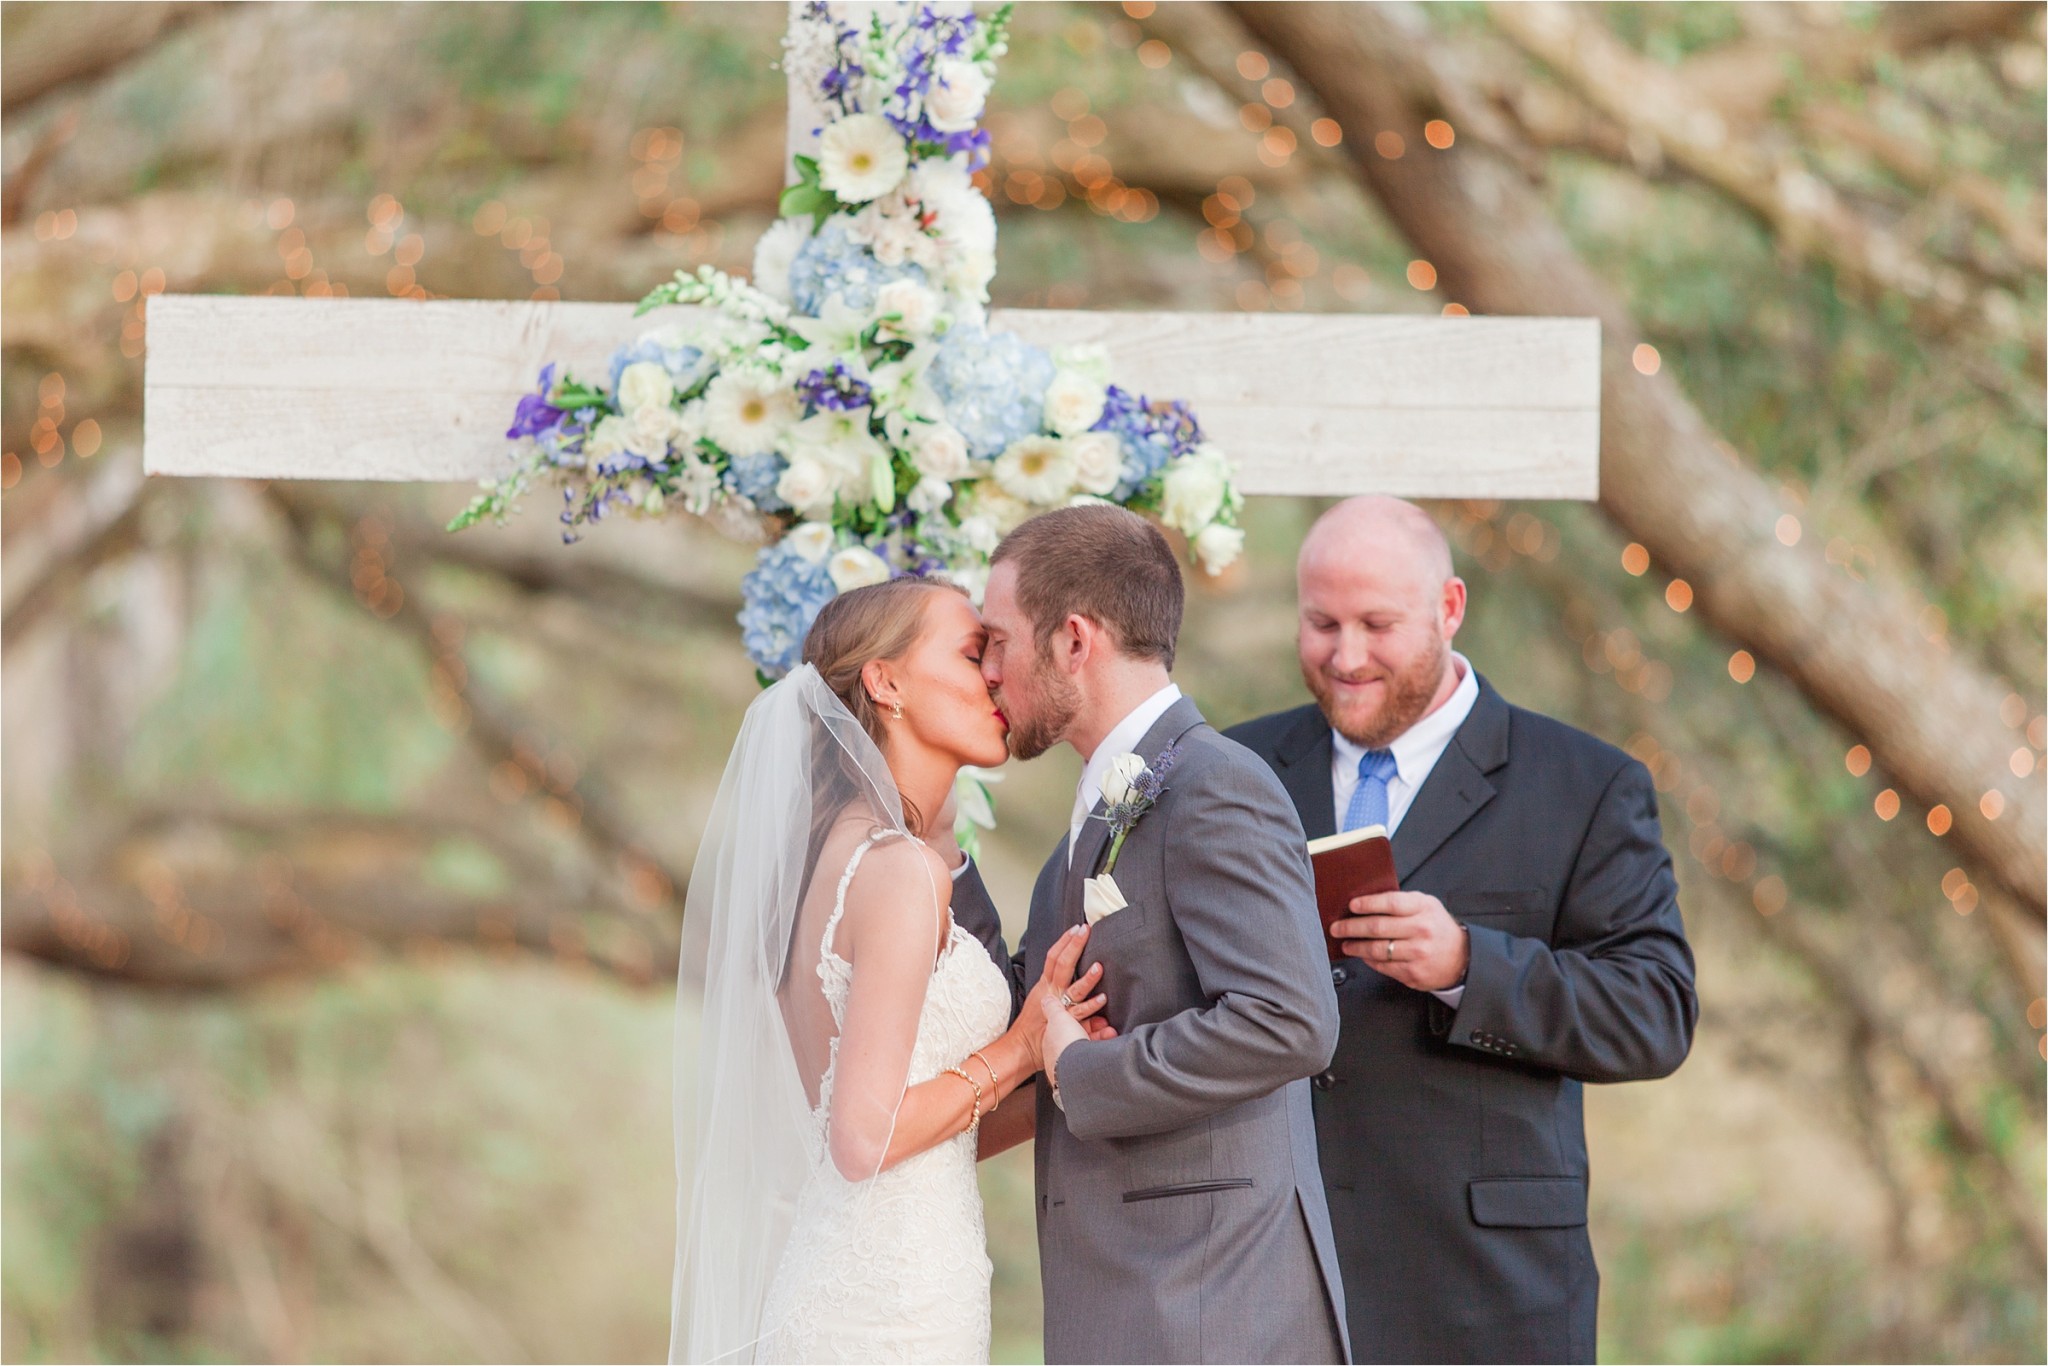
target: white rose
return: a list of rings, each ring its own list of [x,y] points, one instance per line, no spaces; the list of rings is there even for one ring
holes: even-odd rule
[[[1217,523],[1213,523],[1201,531],[1194,541],[1193,550],[1204,571],[1211,575],[1216,575],[1237,560],[1243,550],[1244,534],[1241,529]]]
[[[600,461],[610,459],[626,449],[630,431],[624,418],[613,415],[601,418],[585,439],[583,450],[587,464],[594,465]]]
[[[1144,759],[1136,753],[1126,752],[1114,756],[1110,761],[1102,781],[1102,795],[1106,805],[1115,806],[1128,801],[1132,795],[1132,785],[1147,767]]]
[[[964,477],[970,470],[969,450],[964,436],[949,423],[940,422],[920,425],[912,429],[910,442],[913,462],[923,476],[950,481]]]
[[[826,126],[819,142],[819,183],[846,204],[864,204],[896,188],[909,168],[909,156],[902,137],[880,114],[852,114]]]
[[[886,284],[877,292],[874,313],[883,320],[883,331],[898,336],[922,336],[931,332],[938,322],[940,310],[940,298],[931,290],[913,279],[901,279]]]
[[[776,488],[777,495],[805,517],[820,517],[829,515],[840,481],[839,474],[816,460],[800,457],[791,462],[779,477]]]
[[[832,556],[827,566],[828,573],[838,591],[842,592],[887,581],[892,575],[889,565],[873,552],[862,546],[851,546],[839,551]]]
[[[1077,486],[1083,493],[1101,496],[1110,494],[1122,478],[1122,448],[1117,438],[1108,432],[1088,431],[1070,439],[1067,444],[1074,459],[1077,473]]]
[[[781,218],[767,229],[757,243],[753,265],[753,284],[780,302],[790,303],[790,269],[795,256],[812,234],[812,220],[807,217]]]
[[[795,553],[812,564],[822,564],[831,552],[836,536],[834,528],[828,523],[809,521],[792,528],[783,539]]]
[[[906,497],[906,503],[914,511],[924,515],[934,512],[945,506],[952,496],[952,486],[948,481],[927,476],[920,479]]]
[[[982,555],[992,554],[1000,542],[1001,532],[990,517],[983,515],[970,515],[959,523],[959,535],[964,543]]]
[[[989,78],[976,63],[955,58],[940,61],[936,66],[932,84],[925,98],[925,112],[933,127],[943,132],[960,132],[972,129],[982,110],[990,87]]]
[[[1086,431],[1101,417],[1106,395],[1104,387],[1073,371],[1062,371],[1055,376],[1045,395],[1043,411],[1046,425],[1057,434],[1070,437]]]
[[[671,441],[681,432],[682,424],[675,410],[666,406],[644,406],[631,411],[626,419],[625,447],[636,454],[649,459],[666,456]]]
[[[674,388],[666,369],[658,362],[644,361],[628,365],[621,372],[617,396],[620,406],[629,414],[645,408],[670,406],[674,397]]]
[[[1162,519],[1168,526],[1192,536],[1214,521],[1222,506],[1227,491],[1223,459],[1211,446],[1203,445],[1185,457],[1170,464],[1164,479],[1161,509]]]

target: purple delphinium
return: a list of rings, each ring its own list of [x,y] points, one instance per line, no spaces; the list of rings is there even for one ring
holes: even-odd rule
[[[548,398],[552,391],[556,365],[551,362],[541,370],[537,392],[519,398],[513,425],[506,432],[507,439],[536,438],[558,426],[564,417],[564,411],[549,404]]]
[[[806,405],[807,416],[823,409],[842,412],[873,407],[873,394],[869,385],[851,373],[842,359],[826,369],[813,370],[797,382],[795,389]]]
[[[1093,429],[1111,433],[1118,438],[1124,457],[1119,483],[1110,496],[1120,503],[1131,498],[1153,478],[1168,461],[1186,456],[1205,439],[1190,407],[1183,400],[1154,406],[1143,397],[1112,385],[1107,388],[1103,412]]]

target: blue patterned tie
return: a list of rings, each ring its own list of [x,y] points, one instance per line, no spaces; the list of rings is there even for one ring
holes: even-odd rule
[[[1347,831],[1370,825],[1386,825],[1389,817],[1388,780],[1398,774],[1397,762],[1389,750],[1372,750],[1363,754],[1358,765],[1358,782],[1347,808],[1342,829]]]

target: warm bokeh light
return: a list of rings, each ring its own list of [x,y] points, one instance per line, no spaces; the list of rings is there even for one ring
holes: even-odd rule
[[[1665,597],[1667,605],[1675,612],[1682,613],[1687,611],[1693,603],[1694,595],[1690,586],[1684,579],[1674,579],[1667,586]]]
[[[1649,569],[1651,562],[1649,552],[1642,544],[1632,542],[1623,549],[1621,563],[1625,571],[1632,576],[1640,577]]]
[[[1927,825],[1930,833],[1938,837],[1945,836],[1953,826],[1952,814],[1946,805],[1938,804],[1929,810],[1927,817]]]
[[[1139,61],[1145,66],[1152,69],[1161,69],[1168,65],[1172,56],[1170,48],[1163,41],[1156,39],[1149,39],[1139,45],[1136,54]]]
[[[1633,367],[1640,373],[1647,376],[1657,374],[1661,368],[1661,357],[1656,347],[1648,343],[1639,343],[1633,350],[1631,358]]]
[[[1996,821],[2001,817],[2006,807],[2006,800],[2003,794],[1995,789],[1985,791],[1980,800],[1979,805],[1980,814],[1987,820]]]
[[[1787,547],[1795,546],[1802,537],[1802,527],[1798,518],[1789,512],[1779,518],[1775,527],[1776,538]]]
[[[1756,666],[1753,656],[1747,650],[1737,650],[1731,655],[1727,666],[1730,677],[1738,684],[1746,684],[1755,676]]]
[[[1424,125],[1424,140],[1433,148],[1444,151],[1455,143],[1455,132],[1451,124],[1441,119],[1432,119]]]
[[[1765,876],[1756,883],[1752,893],[1753,904],[1759,913],[1768,917],[1776,914],[1783,910],[1788,901],[1788,891],[1783,879],[1774,874]]]
[[[1895,789],[1885,788],[1878,793],[1874,801],[1874,810],[1880,820],[1888,822],[1894,819],[1899,813],[1901,806],[1901,800]]]
[[[1872,764],[1872,753],[1865,745],[1857,744],[1849,749],[1845,756],[1845,767],[1852,776],[1862,776],[1869,772]]]
[[[1254,50],[1246,50],[1237,57],[1235,65],[1238,74],[1247,81],[1261,81],[1270,73],[1270,61],[1264,54]]]
[[[1405,273],[1407,281],[1411,287],[1419,291],[1427,291],[1435,288],[1438,278],[1436,269],[1431,262],[1423,259],[1409,261]]]
[[[1394,160],[1400,159],[1405,153],[1405,141],[1400,134],[1391,130],[1383,130],[1374,137],[1374,149],[1383,159]]]
[[[1340,144],[1342,139],[1342,128],[1334,118],[1320,117],[1313,122],[1310,130],[1312,139],[1319,145],[1325,147],[1334,147]]]

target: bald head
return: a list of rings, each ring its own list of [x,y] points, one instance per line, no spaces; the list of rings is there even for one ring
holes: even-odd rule
[[[1335,730],[1368,748],[1382,748],[1450,697],[1458,682],[1449,648],[1466,610],[1466,586],[1455,576],[1448,544],[1434,522],[1417,506],[1399,499],[1378,496],[1347,499],[1320,517],[1304,540],[1297,566],[1299,599],[1298,648],[1304,679]]]
[[[1356,563],[1370,559],[1384,571],[1411,569],[1416,580],[1435,587],[1454,576],[1450,547],[1436,524],[1422,509],[1402,499],[1385,496],[1361,496],[1345,500],[1326,511],[1310,529],[1299,554],[1298,573],[1306,573],[1332,560]]]

